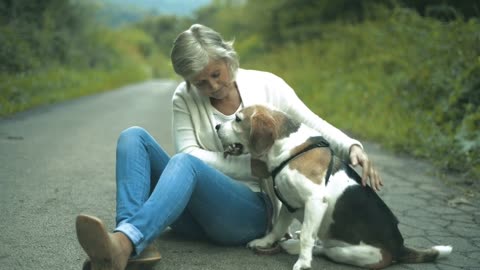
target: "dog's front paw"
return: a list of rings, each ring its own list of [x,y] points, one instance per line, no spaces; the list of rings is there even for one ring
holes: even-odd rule
[[[310,269],[311,267],[311,261],[312,260],[308,261],[304,259],[299,258],[295,264],[294,263],[293,270],[295,270]]]
[[[267,248],[271,247],[274,243],[275,242],[272,237],[268,237],[270,236],[268,235],[264,237],[259,239],[254,240],[248,243],[247,246],[249,248],[255,249],[256,248]]]

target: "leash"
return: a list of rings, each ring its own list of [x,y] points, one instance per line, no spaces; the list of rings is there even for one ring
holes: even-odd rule
[[[289,162],[303,154],[313,149],[318,148],[322,148],[329,147],[331,155],[331,159],[328,167],[325,179],[325,185],[327,185],[332,172],[333,167],[334,163],[334,153],[328,142],[321,136],[317,136],[310,139],[314,142],[303,149],[299,152],[285,160],[271,172],[273,183],[274,192],[278,198],[282,203],[288,210],[288,211],[292,213],[298,210],[298,208],[295,208],[288,204],[284,198],[281,194],[276,183],[275,179],[278,174]]]

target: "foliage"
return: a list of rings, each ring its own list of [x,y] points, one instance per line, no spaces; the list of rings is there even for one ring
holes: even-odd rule
[[[356,22],[362,20],[367,10],[366,6],[373,4],[381,1],[373,0],[362,1],[352,0],[322,1],[310,0],[284,0],[280,1],[272,0],[266,0],[259,4],[258,1],[248,1],[246,9],[254,14],[255,17],[260,17],[266,19],[260,22],[260,30],[268,43],[276,45],[288,42],[302,42],[308,40],[319,38],[321,34],[321,24],[333,21],[337,21]]]
[[[158,50],[153,37],[137,27],[127,27],[113,30],[95,24],[91,14],[95,13],[95,7],[90,5],[91,1],[79,1],[49,0],[39,1],[17,0],[1,0],[0,5],[0,73],[0,116],[9,114],[45,104],[115,88],[119,86],[155,76],[172,77],[172,71],[167,58]]]
[[[480,15],[480,4],[478,1],[466,0],[403,0],[399,1],[407,7],[411,7],[418,11],[422,16],[426,16],[448,21],[453,19],[457,19],[464,16],[466,19],[477,17]]]
[[[90,36],[90,21],[83,19],[88,11],[87,6],[80,3],[71,3],[70,1],[56,0],[35,1],[21,0],[3,0],[0,5],[0,36],[2,40],[0,47],[0,73],[12,73],[25,72],[52,64],[66,64],[74,54],[86,48],[92,47],[92,43],[84,36]],[[82,64],[103,64],[95,60],[95,56],[89,59],[90,54],[84,54]],[[95,51],[102,51],[102,47],[95,47]]]
[[[192,22],[191,20],[185,18],[181,18],[174,16],[152,16],[146,18],[140,22],[136,23],[134,26],[142,30],[152,38],[154,42],[156,47],[161,53],[165,55],[169,55],[173,41],[179,33],[189,27]]]

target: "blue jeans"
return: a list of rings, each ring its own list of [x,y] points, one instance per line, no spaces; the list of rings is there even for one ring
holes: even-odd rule
[[[143,249],[156,238],[169,226],[175,231],[189,237],[207,239],[219,244],[228,245],[242,245],[263,235],[267,228],[267,212],[271,205],[262,193],[254,192],[244,184],[232,179],[193,156],[183,153],[177,154],[170,158],[167,154],[147,131],[139,127],[131,127],[122,132],[118,140],[117,149],[116,173],[117,189],[116,221],[117,225],[115,231],[124,233],[131,241],[134,247],[134,255],[140,254]]]

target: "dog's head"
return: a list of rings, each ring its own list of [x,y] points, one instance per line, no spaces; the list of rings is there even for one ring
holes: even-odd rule
[[[217,126],[217,131],[220,139],[224,147],[225,155],[239,155],[245,153],[249,153],[254,157],[261,157],[267,153],[278,138],[282,136],[281,132],[285,127],[284,123],[287,117],[282,113],[262,105],[255,105],[244,108],[237,113],[234,120]]]

